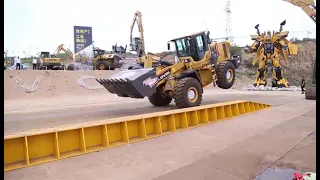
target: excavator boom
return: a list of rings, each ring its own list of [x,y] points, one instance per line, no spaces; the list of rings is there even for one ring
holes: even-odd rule
[[[132,24],[130,28],[130,44],[131,50],[135,50],[139,55],[139,57],[146,55],[145,50],[144,36],[143,32],[142,17],[141,12],[137,11],[136,11],[134,16]],[[133,38],[132,35],[133,30],[134,26],[137,22],[139,32],[140,34],[140,39],[137,40],[137,38]]]
[[[314,22],[315,24],[316,22],[316,8],[314,0],[283,0],[301,8]],[[308,99],[312,100],[316,100],[316,61],[315,59],[313,67],[312,82],[313,86],[307,87],[305,93],[305,98]]]
[[[73,58],[73,54],[68,48],[64,48],[64,44],[60,44],[56,50],[54,55],[56,56],[62,51],[66,53],[72,60]]]
[[[290,3],[301,8],[316,24],[316,8],[314,0],[283,0]]]

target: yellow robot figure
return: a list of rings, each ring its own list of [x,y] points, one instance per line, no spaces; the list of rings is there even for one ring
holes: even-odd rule
[[[271,31],[267,31],[267,33],[260,33],[259,28],[259,23],[255,27],[258,35],[251,35],[252,40],[256,41],[250,46],[251,47],[247,46],[244,50],[247,54],[256,53],[255,57],[252,64],[254,65],[259,59],[259,66],[257,70],[256,77],[254,85],[258,87],[262,85],[266,86],[267,83],[266,78],[267,71],[266,67],[266,63],[268,60],[272,60],[273,72],[272,74],[273,78],[272,83],[272,87],[288,87],[289,85],[288,81],[283,77],[283,71],[280,65],[280,55],[282,60],[286,63],[287,61],[287,55],[296,55],[298,47],[285,38],[289,35],[289,31],[282,32],[282,28],[286,23],[286,19],[280,24],[280,28],[279,32],[275,32],[271,33]]]

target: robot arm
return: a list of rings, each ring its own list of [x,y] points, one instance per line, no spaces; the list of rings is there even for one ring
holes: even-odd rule
[[[244,48],[245,53],[249,54],[254,52],[258,52],[257,51],[260,45],[260,42],[256,40],[251,46],[248,46]]]
[[[289,55],[297,55],[298,50],[298,46],[295,44],[294,44],[285,38],[283,40],[282,38],[279,42],[279,44],[283,47],[285,51],[288,51]]]

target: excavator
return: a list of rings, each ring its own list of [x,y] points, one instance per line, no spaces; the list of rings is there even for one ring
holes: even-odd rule
[[[290,3],[295,6],[300,7],[316,24],[316,8],[314,0],[282,0],[289,3]],[[312,83],[311,86],[306,87],[305,95],[305,99],[312,100],[316,100],[316,60],[314,60],[312,79]]]
[[[50,54],[50,52],[40,52],[40,60],[41,62],[40,69],[55,70],[60,70],[64,69],[66,64],[70,64],[68,63],[64,63],[62,59],[57,57],[58,53],[59,55],[61,51],[65,52],[69,57],[70,60],[73,60],[73,54],[69,49],[64,47],[64,44],[60,44],[56,50],[54,54]]]
[[[136,11],[134,15],[133,21],[131,26],[130,27],[130,51],[135,51],[138,55],[138,59],[136,60],[137,64],[133,66],[130,66],[129,69],[135,69],[143,67],[146,68],[154,67],[158,65],[159,64],[159,60],[161,57],[151,53],[146,54],[145,49],[144,33],[142,22],[142,15],[140,11]],[[132,33],[134,28],[135,24],[137,24],[140,35],[140,37],[133,37]]]

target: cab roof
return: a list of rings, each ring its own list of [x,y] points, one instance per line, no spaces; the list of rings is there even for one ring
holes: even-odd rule
[[[184,38],[189,37],[197,36],[197,35],[205,33],[207,31],[202,31],[188,35],[177,38],[176,38],[169,41],[173,41]]]

